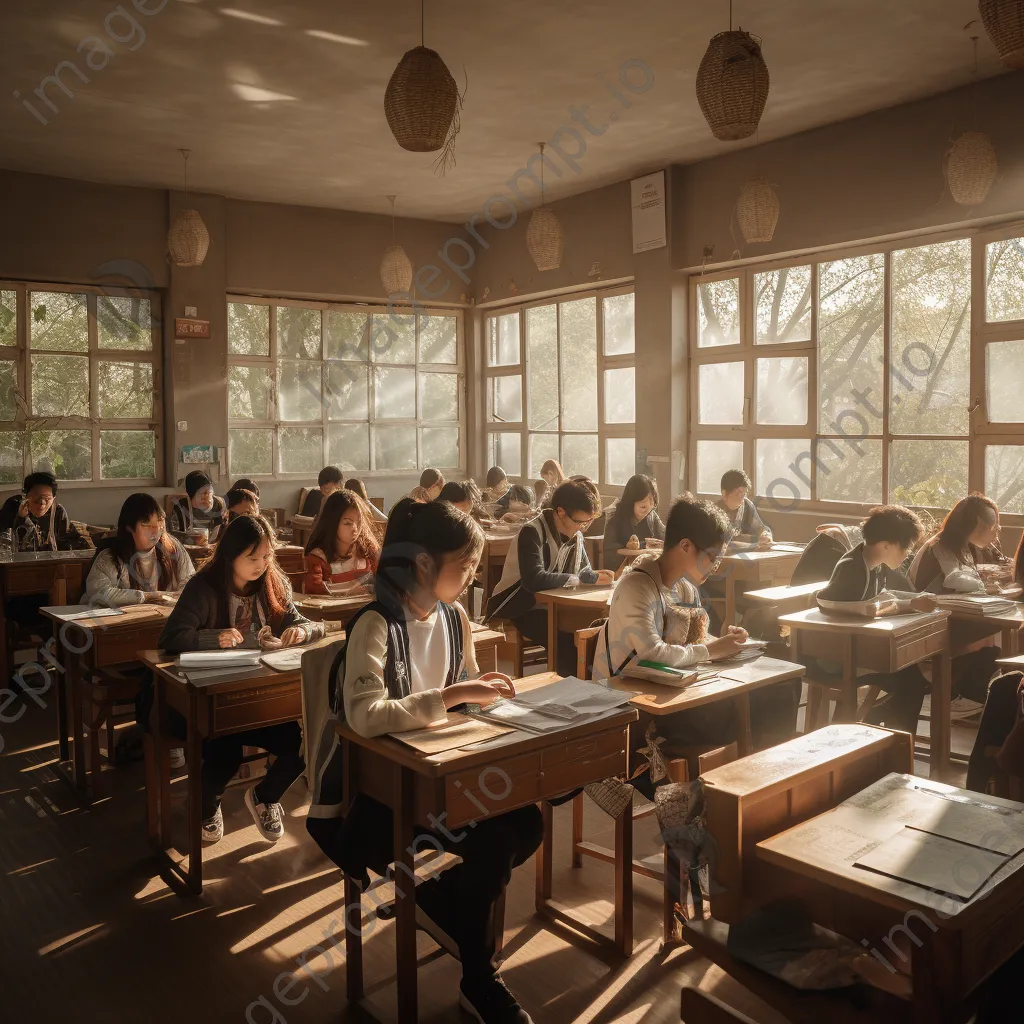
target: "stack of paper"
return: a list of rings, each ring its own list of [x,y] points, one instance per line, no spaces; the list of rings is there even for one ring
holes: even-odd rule
[[[473,715],[482,720],[539,734],[557,731],[584,721],[608,715],[631,700],[633,693],[614,690],[598,683],[584,681],[574,677],[568,677],[526,692],[508,700],[499,700]]]
[[[179,657],[179,664],[182,669],[254,667],[260,664],[262,652],[256,649],[233,648],[190,652],[182,653]]]
[[[954,594],[938,595],[935,599],[938,607],[955,611],[982,616],[989,615],[999,615],[1012,612],[1016,603],[1002,596],[973,593],[971,594]]]

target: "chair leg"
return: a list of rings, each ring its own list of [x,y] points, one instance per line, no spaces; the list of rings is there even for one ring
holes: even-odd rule
[[[576,868],[582,868],[583,856],[579,848],[583,838],[584,794],[579,792],[572,800],[572,852],[571,867]]]
[[[115,734],[115,725],[114,721],[113,708],[108,711],[105,725],[106,727],[106,755],[108,763],[113,764],[114,760]]]
[[[805,733],[813,731],[820,727],[819,720],[822,711],[823,703],[827,708],[827,702],[823,700],[823,689],[819,686],[812,684],[808,687],[808,697],[805,712]]]
[[[515,634],[513,650],[513,658],[514,678],[522,678],[524,674],[524,639],[521,633],[517,630]]]
[[[493,933],[495,953],[495,957],[499,959],[503,946],[506,902],[506,890],[503,888],[493,907],[492,920]]]

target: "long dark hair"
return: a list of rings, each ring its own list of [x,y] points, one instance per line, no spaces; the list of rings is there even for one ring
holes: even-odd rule
[[[365,559],[374,571],[379,560],[380,547],[369,523],[364,503],[354,491],[341,489],[329,495],[323,504],[305,548],[307,556],[319,548],[326,556],[329,563],[335,556],[338,525],[345,512],[354,510],[357,516],[358,529],[353,548],[352,554]]]
[[[131,530],[156,515],[163,524],[165,513],[155,498],[144,492],[137,492],[130,495],[124,502],[119,513],[116,536],[99,541],[90,569],[102,551],[110,551],[119,574],[122,566],[128,567],[129,583],[136,582],[132,577],[132,560],[136,553],[135,543]],[[165,531],[155,547],[158,576],[158,590],[175,589],[178,584],[175,542]]]
[[[659,497],[657,483],[652,477],[641,474],[635,474],[627,481],[610,522],[622,529],[632,529],[633,523],[633,511],[635,504],[649,497],[654,499],[654,509],[658,509]]]
[[[365,502],[369,503],[368,495],[364,484],[359,478],[351,478],[344,483],[344,489],[348,490],[354,493]]]
[[[946,516],[937,534],[937,541],[958,557],[967,556],[970,536],[980,522],[984,509],[990,509],[995,512],[998,521],[999,508],[993,500],[980,493],[972,493],[956,503]]]

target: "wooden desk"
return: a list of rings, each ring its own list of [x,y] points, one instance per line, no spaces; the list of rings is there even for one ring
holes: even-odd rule
[[[293,601],[298,611],[307,618],[313,621],[336,622],[346,625],[356,613],[372,601],[372,597],[367,594],[339,597],[319,595],[293,594]]]
[[[781,616],[778,623],[789,626],[791,649],[794,659],[813,658],[842,663],[842,677],[837,686],[841,695],[836,712],[836,721],[854,722],[857,712],[857,688],[862,683],[870,684],[870,677],[858,678],[857,669],[888,674],[925,661],[931,661],[930,771],[933,776],[947,769],[950,757],[950,704],[951,680],[948,638],[948,612],[939,610],[867,619],[843,616],[815,608]]]
[[[951,631],[955,623],[958,632],[963,640],[970,642],[972,637],[983,638],[998,633],[1000,637],[1000,647],[1004,656],[1012,656],[1018,653],[1020,631],[1024,626],[1024,605],[1017,604],[1014,608],[1006,612],[998,614],[975,615],[962,611],[950,610],[951,620],[950,625]],[[954,648],[953,653],[958,653]]]
[[[779,584],[788,582],[803,552],[783,545],[764,550],[752,549],[725,554],[716,575],[723,578],[725,586],[725,602],[724,625],[733,625],[736,621],[736,585],[741,582],[754,583],[762,586]]]
[[[743,596],[746,601],[759,606],[776,610],[779,615],[816,607],[816,595],[829,584],[826,580],[797,586],[783,585],[744,592]]]
[[[582,585],[574,590],[560,588],[538,592],[535,596],[537,603],[547,608],[548,622],[547,664],[550,672],[557,668],[557,644],[559,632],[573,634],[579,629],[589,627],[595,619],[607,617],[614,586]]]

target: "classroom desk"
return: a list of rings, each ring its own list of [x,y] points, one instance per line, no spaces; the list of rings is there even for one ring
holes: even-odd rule
[[[357,613],[374,599],[368,594],[341,596],[294,594],[293,601],[297,610],[311,621],[338,622],[345,626]]]
[[[1018,604],[1011,610],[996,614],[977,615],[950,609],[951,620],[950,624],[951,630],[955,622],[963,640],[969,643],[973,639],[980,639],[998,633],[1000,637],[1000,650],[1006,656],[1012,656],[1018,653],[1020,631],[1024,626],[1024,605]],[[954,655],[959,652],[953,650]]]
[[[570,790],[625,772],[629,727],[638,717],[635,710],[627,707],[599,720],[540,736],[514,731],[490,741],[478,749],[444,751],[427,757],[391,737],[363,738],[343,724],[338,726],[345,766],[346,805],[360,791],[391,808],[394,819],[394,877],[412,877],[415,827],[432,815],[452,831],[484,818],[562,795]],[[417,968],[414,887],[398,885],[395,900],[398,1019],[404,1024],[417,1020]],[[346,927],[346,979],[348,1000],[352,1005],[364,997],[361,931]],[[632,879],[627,862],[616,881],[616,942],[625,944],[625,918],[632,912]],[[352,878],[345,876],[345,921],[357,921],[362,917],[360,894]],[[537,912],[565,921],[565,915],[550,906],[550,877],[547,890],[538,888]],[[515,682],[520,691],[539,685],[535,676]],[[621,816],[625,828],[631,828],[631,811]],[[548,809],[545,825],[550,826],[550,805],[542,804]],[[496,788],[495,778],[502,779],[502,788]],[[631,927],[627,943],[632,946]]]
[[[779,623],[789,627],[791,649],[794,659],[815,658],[842,664],[842,677],[837,686],[842,695],[836,711],[836,722],[855,721],[858,706],[857,693],[858,685],[870,685],[870,677],[857,677],[858,668],[876,673],[891,673],[927,660],[931,660],[930,771],[933,776],[947,769],[950,758],[950,716],[951,678],[948,627],[949,612],[940,610],[866,619],[840,615],[814,608],[780,616]],[[818,687],[812,687],[812,696],[821,696]]]
[[[725,587],[725,611],[723,621],[724,626],[736,624],[737,584],[741,582],[756,584],[760,586],[783,584],[788,582],[804,550],[783,544],[775,544],[771,549],[761,550],[754,548],[725,554],[715,575],[723,579]]]
[[[535,596],[537,603],[547,609],[548,621],[547,661],[549,672],[557,668],[557,644],[559,632],[573,634],[579,629],[589,627],[595,619],[607,618],[614,587],[607,585],[581,585],[575,590],[560,588],[537,592]]]

